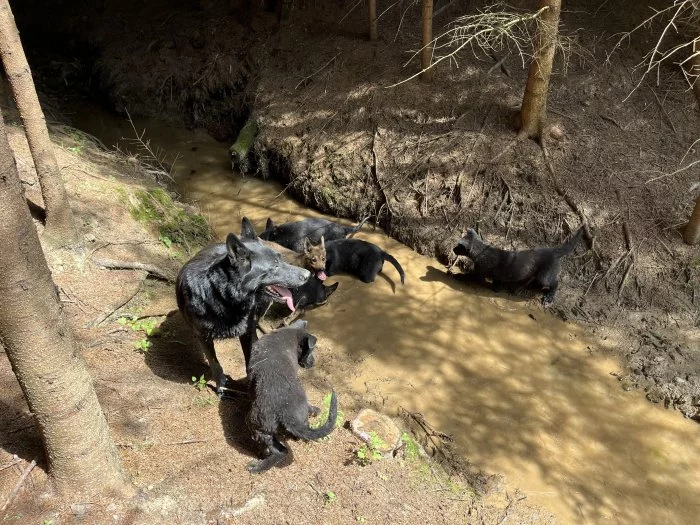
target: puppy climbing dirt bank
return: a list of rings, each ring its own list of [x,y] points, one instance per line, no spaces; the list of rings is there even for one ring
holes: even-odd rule
[[[560,269],[560,259],[569,254],[574,250],[584,232],[582,225],[565,243],[557,247],[517,251],[509,251],[487,245],[479,237],[476,231],[470,228],[467,233],[458,243],[453,250],[455,254],[469,257],[474,263],[473,273],[480,277],[491,279],[494,291],[498,291],[502,284],[513,285],[524,287],[529,285],[533,282],[541,289],[546,291],[542,301],[546,305],[552,304],[558,285],[558,276]]]

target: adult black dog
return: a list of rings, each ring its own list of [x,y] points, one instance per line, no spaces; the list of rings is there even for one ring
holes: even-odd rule
[[[487,245],[479,237],[475,230],[469,229],[464,237],[458,243],[453,250],[455,254],[469,257],[474,263],[474,273],[481,277],[491,279],[494,291],[498,291],[502,284],[514,284],[520,286],[526,286],[533,283],[541,289],[547,291],[542,300],[546,306],[552,304],[558,285],[558,276],[560,269],[560,259],[569,254],[574,250],[584,232],[583,225],[564,243],[560,246],[518,251],[509,251]]]
[[[251,356],[248,386],[251,406],[247,421],[254,440],[265,446],[264,458],[248,467],[251,472],[259,473],[281,463],[289,452],[287,448],[276,436],[282,429],[295,437],[307,440],[315,440],[327,436],[334,429],[337,416],[337,401],[335,391],[332,392],[328,419],[323,425],[315,429],[311,428],[308,421],[310,415],[317,416],[320,412],[319,408],[309,404],[305,391],[297,376],[298,367],[310,368],[315,364],[312,352],[317,339],[306,331],[306,321],[297,321],[289,328],[281,328],[262,337],[253,344]]]
[[[367,241],[356,239],[340,239],[326,242],[326,274],[330,276],[342,272],[349,273],[356,276],[365,283],[370,283],[374,281],[377,275],[382,269],[384,261],[389,261],[396,269],[400,275],[401,283],[404,284],[405,278],[404,270],[395,258],[377,246]]]
[[[321,236],[327,242],[333,240],[346,238],[358,232],[370,216],[363,218],[356,226],[346,226],[339,223],[320,218],[313,218],[276,225],[268,218],[265,230],[259,235],[262,239],[274,242],[294,251],[303,253],[306,239],[315,245],[321,243]]]
[[[257,337],[255,329],[257,323],[256,312],[272,301],[285,302],[293,312],[294,306],[290,288],[302,286],[311,275],[307,270],[285,263],[279,254],[261,243],[248,219],[243,218],[241,239],[232,234],[227,235],[226,243],[213,244],[203,249],[184,265],[177,276],[176,293],[178,306],[185,320],[193,329],[197,342],[203,351],[215,376],[218,394],[222,396],[225,377],[223,370],[216,357],[213,340],[239,336],[242,344],[247,370],[249,365],[251,346]]]

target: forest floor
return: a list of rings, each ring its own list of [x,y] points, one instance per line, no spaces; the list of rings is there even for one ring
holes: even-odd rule
[[[585,219],[596,239],[565,262],[553,314],[585,324],[598,338],[626,341],[615,350],[627,371],[619,377],[624,388],[642,388],[650,400],[681,411],[686,417],[700,417],[700,253],[682,242],[681,234],[695,201],[698,179],[697,106],[678,68],[670,64],[640,83],[634,67],[655,43],[653,31],[636,33],[615,50],[620,33],[638,25],[647,13],[637,8],[580,2],[570,3],[562,14],[561,30],[571,47],[568,55],[557,54],[547,105],[550,124],[545,137],[546,152],[534,141],[516,140],[515,122],[527,75],[527,61],[506,50],[459,54],[458,61],[444,60],[436,67],[430,84],[415,79],[395,86],[418,71],[415,59],[404,65],[419,44],[420,10],[416,3],[397,2],[381,14],[378,42],[366,41],[366,13],[352,1],[313,3],[292,10],[278,27],[274,15],[262,12],[251,18],[234,3],[225,6],[203,1],[177,7],[158,2],[134,2],[84,10],[89,25],[72,16],[51,18],[52,29],[72,36],[74,61],[52,59],[52,42],[30,42],[39,84],[58,95],[85,87],[87,77],[111,107],[137,115],[178,119],[188,125],[206,128],[214,137],[231,141],[247,118],[255,119],[260,129],[256,148],[265,171],[287,183],[287,191],[309,206],[337,216],[357,219],[370,213],[396,239],[447,264],[454,258],[451,250],[465,229],[473,227],[489,242],[509,250],[559,244]],[[460,15],[476,13],[483,2],[436,2],[435,34]],[[32,2],[27,3],[28,35],[44,35],[49,18],[31,17]],[[89,49],[98,60],[81,65],[79,53]],[[530,2],[515,2],[513,7],[527,9]]]
[[[443,443],[436,459],[426,455],[416,442],[426,442],[427,435],[408,420],[395,419],[406,432],[405,445],[393,458],[367,460],[361,451],[363,444],[345,425],[367,404],[362,399],[340,391],[342,422],[327,439],[314,443],[292,442],[293,463],[257,476],[245,469],[258,452],[245,426],[246,399],[220,401],[214,393],[196,380],[209,370],[177,313],[172,281],[183,261],[209,239],[208,227],[194,208],[178,203],[153,177],[154,168],[141,165],[136,158],[107,152],[77,130],[53,125],[54,147],[84,244],[82,252],[46,252],[66,318],[89,371],[123,463],[137,490],[133,499],[59,497],[50,490],[40,435],[7,359],[0,355],[0,504],[7,502],[33,459],[37,463],[0,519],[4,523],[222,524],[337,523],[497,523],[509,518],[518,523],[556,523],[551,514],[530,504],[520,494],[507,492],[497,476],[487,476],[466,464]],[[344,358],[321,337],[316,348],[317,367],[301,374],[311,401],[320,406],[328,389],[329,362],[342,363]],[[38,211],[43,204],[31,158],[21,127],[9,125],[9,137],[28,199]],[[219,356],[226,371],[243,370],[242,352],[236,340],[219,345]],[[149,270],[108,268],[125,262],[145,265]]]

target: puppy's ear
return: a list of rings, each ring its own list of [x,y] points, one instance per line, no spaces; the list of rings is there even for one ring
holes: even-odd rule
[[[324,237],[322,234],[321,239],[321,246],[324,251],[325,249],[325,244]]]
[[[308,324],[308,320],[299,319],[292,322],[289,326],[289,328],[305,329]]]
[[[266,230],[270,230],[274,228],[274,224],[271,218],[269,217],[268,217],[265,228]]]
[[[309,351],[315,348],[317,342],[317,338],[311,334],[307,334],[305,340],[305,344],[309,350]]]
[[[311,251],[313,247],[308,237],[304,237],[304,252],[307,253]]]
[[[248,271],[251,266],[251,252],[233,233],[229,233],[226,240],[226,244],[229,258],[232,264],[240,268],[244,272]]]
[[[478,239],[479,237],[478,233],[473,229],[471,228],[470,227],[467,231],[467,237],[471,239],[475,238]]]
[[[325,287],[325,293],[327,299],[332,293],[336,291],[339,285],[339,282],[337,282],[332,285],[327,287]]]
[[[243,217],[242,221],[241,234],[241,238],[244,240],[253,240],[257,238],[257,236],[253,227],[252,224],[247,217]]]
[[[316,344],[316,337],[310,334],[305,334],[305,335],[301,342],[300,347],[300,352],[298,362],[299,366],[306,368],[312,368],[314,365],[314,358],[312,354],[313,349]]]

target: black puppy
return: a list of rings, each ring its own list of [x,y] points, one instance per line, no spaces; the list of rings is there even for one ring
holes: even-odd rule
[[[292,326],[278,329],[264,336],[254,343],[251,356],[249,375],[249,394],[252,404],[247,420],[254,440],[265,446],[264,458],[248,467],[252,473],[259,473],[281,463],[290,451],[276,436],[282,429],[296,438],[307,440],[316,440],[329,435],[335,426],[337,415],[337,401],[335,391],[332,392],[328,419],[323,425],[315,429],[310,428],[308,417],[320,414],[320,409],[309,404],[305,391],[297,376],[298,367],[311,368],[314,364],[312,351],[316,343],[316,338],[306,332],[306,321],[296,321]]]
[[[272,241],[296,252],[303,252],[306,238],[314,245],[321,243],[321,236],[327,242],[331,240],[342,239],[353,235],[361,229],[363,225],[370,217],[363,218],[356,226],[347,226],[321,218],[313,218],[276,225],[268,218],[266,228],[260,235],[262,239]]]
[[[295,307],[295,311],[293,312],[283,320],[284,325],[288,325],[295,319],[301,315],[305,310],[315,308],[326,304],[330,296],[335,292],[339,285],[339,282],[329,286],[325,286],[316,276],[312,275],[306,283],[300,287],[291,289],[293,299]]]
[[[226,243],[214,244],[203,249],[184,265],[177,276],[176,293],[178,306],[185,320],[194,331],[197,342],[205,354],[216,380],[217,392],[221,396],[225,378],[223,370],[216,357],[213,340],[240,336],[247,369],[250,358],[251,345],[256,337],[255,327],[257,323],[256,312],[271,301],[284,302],[294,311],[292,295],[289,289],[303,285],[311,275],[308,270],[285,263],[277,252],[263,245],[257,237],[248,219],[244,218],[242,222],[242,233],[240,239],[233,234],[227,236]]]
[[[533,282],[547,293],[542,297],[545,305],[552,304],[558,284],[558,274],[560,270],[560,259],[574,251],[584,231],[583,225],[563,244],[557,247],[517,251],[508,251],[487,245],[481,240],[475,230],[469,229],[467,233],[458,243],[452,251],[457,255],[463,255],[469,257],[474,263],[474,273],[480,277],[492,279],[494,291],[498,291],[503,283],[526,286]]]
[[[370,283],[374,281],[377,275],[382,269],[384,261],[389,261],[397,270],[400,275],[401,283],[404,284],[405,276],[403,269],[395,258],[377,246],[366,241],[355,239],[341,239],[328,242],[326,242],[326,274],[330,276],[342,272],[346,272],[356,276],[365,283]]]

